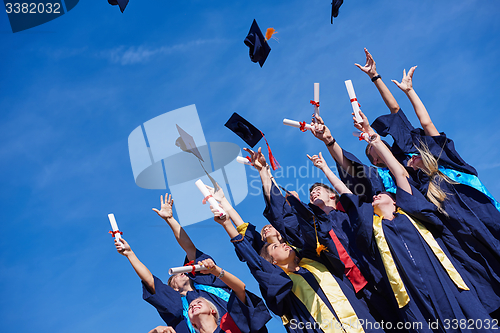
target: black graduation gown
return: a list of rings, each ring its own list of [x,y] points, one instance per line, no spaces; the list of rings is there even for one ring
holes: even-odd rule
[[[443,239],[450,250],[452,255],[463,262],[465,267],[475,281],[475,285],[480,299],[490,313],[500,308],[500,213],[491,201],[485,194],[470,186],[462,184],[452,184],[442,181],[439,185],[448,195],[442,206],[449,215],[440,217],[449,230],[443,235]],[[438,160],[439,165],[463,173],[465,178],[467,174],[477,176],[477,171],[471,166],[465,162],[455,149],[453,141],[443,133],[438,136],[426,136],[422,129],[414,129],[404,115],[401,111],[395,114],[381,116],[371,125],[381,135],[391,135],[400,149],[408,154],[416,151],[415,146],[420,147],[423,142]],[[410,176],[410,182],[423,194],[427,193],[429,178],[421,170],[415,171],[408,169]],[[466,257],[455,251],[459,247],[465,251]]]
[[[235,247],[236,252],[244,258],[252,274],[258,282],[263,297],[269,309],[278,316],[282,316],[286,315],[290,321],[284,328],[289,332],[323,332],[309,312],[302,302],[292,293],[293,282],[289,276],[279,267],[268,262],[258,255],[255,250],[247,240],[241,234],[231,240]],[[350,302],[358,317],[365,319],[373,323],[375,321],[368,311],[367,307],[363,301],[357,299],[351,284],[345,281],[348,279],[342,274],[332,274],[332,275],[339,285],[345,295]],[[294,274],[300,274],[315,291],[332,312],[332,319],[336,316],[335,312],[326,298],[323,291],[312,274],[308,271],[302,268]],[[313,260],[320,260],[311,253],[315,250],[311,250],[306,242],[304,249],[300,253]],[[365,329],[365,332],[384,332],[379,329],[371,328],[373,329]],[[343,267],[337,256],[335,267]],[[330,254],[333,256],[330,260],[335,261],[334,254]]]
[[[460,290],[451,279],[419,232],[405,215],[396,214],[392,220],[382,219],[382,225],[385,238],[388,244],[396,266],[410,298],[410,303],[401,309],[407,316],[407,320],[412,320],[412,316],[418,318],[423,316],[426,322],[439,323],[439,327],[432,329],[437,332],[452,332],[447,321],[475,319],[482,321],[491,319],[487,312],[477,298],[467,274],[461,265],[450,256],[440,237],[437,237],[443,228],[441,221],[434,215],[432,206],[416,189],[413,196],[398,188],[396,195],[398,204],[405,211],[419,212],[416,218],[428,228],[434,235],[442,250],[446,254],[471,290],[467,291]],[[358,237],[358,243],[369,253],[375,256],[383,269],[383,263],[373,235],[373,209],[371,204],[362,201],[354,195],[343,195],[341,199],[344,206],[350,212],[351,222],[356,225]],[[466,328],[458,332],[467,332],[471,331]]]

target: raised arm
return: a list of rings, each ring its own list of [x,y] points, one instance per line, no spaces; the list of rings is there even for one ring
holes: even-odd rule
[[[356,63],[355,65],[368,75],[377,88],[380,94],[391,113],[397,113],[400,108],[397,102],[388,88],[382,80],[381,76],[377,73],[376,69],[376,65],[374,60],[372,56],[365,47],[364,51],[366,55],[366,65],[362,66]]]
[[[154,279],[152,274],[146,266],[139,260],[135,254],[131,249],[130,245],[129,245],[122,237],[120,241],[115,239],[115,246],[118,252],[126,257],[129,261],[139,277],[144,283],[148,288],[151,294],[155,294],[155,288]]]
[[[424,105],[415,91],[412,86],[412,77],[415,70],[417,66],[413,66],[409,71],[407,75],[405,68],[403,71],[403,77],[401,82],[395,81],[397,80],[392,80],[407,96],[411,102],[417,116],[424,131],[427,136],[440,136],[439,132],[436,128],[431,119],[429,114]]]
[[[328,166],[323,157],[321,151],[318,155],[313,155],[312,157],[308,155],[307,156],[313,163],[317,167],[324,172],[325,175],[337,192],[341,195],[345,193],[353,194],[347,187],[332,171]]]
[[[161,209],[152,208],[159,216],[165,220],[172,230],[175,237],[179,245],[182,247],[186,254],[189,261],[196,259],[196,247],[180,224],[173,217],[172,208],[173,204],[173,200],[170,194],[165,194],[165,201],[162,195],[160,199]]]
[[[342,149],[333,137],[329,129],[324,123],[323,119],[318,115],[313,115],[313,121],[311,124],[312,127],[311,131],[314,136],[325,143],[331,155],[338,164],[351,175],[353,176],[354,168],[352,162],[345,157],[343,153]]]
[[[270,199],[270,193],[272,186],[272,181],[273,181],[271,172],[264,156],[261,151],[261,149],[259,146],[257,153],[248,148],[244,148],[245,151],[249,153],[251,158],[252,164],[259,173],[262,182],[264,194],[268,202]]]
[[[408,173],[406,170],[398,161],[393,155],[391,151],[387,147],[381,140],[379,135],[376,134],[369,138],[369,140],[373,147],[389,169],[393,176],[395,177],[397,185],[407,193],[412,194],[411,186],[408,181]]]
[[[199,273],[206,274],[211,274],[217,277],[225,283],[235,294],[242,302],[246,304],[246,295],[245,290],[246,286],[240,279],[216,265],[212,259],[206,259],[197,263],[200,264],[207,268],[207,270],[203,270]]]
[[[223,191],[219,186],[218,190],[216,191],[212,187],[205,185],[208,190],[213,197],[218,201],[222,208],[228,215],[229,217],[237,227],[245,223],[241,217],[228,201]],[[212,211],[214,211],[213,207],[211,206]]]

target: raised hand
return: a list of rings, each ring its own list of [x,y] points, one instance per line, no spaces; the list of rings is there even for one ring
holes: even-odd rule
[[[353,111],[352,116],[353,114],[354,127],[362,132],[367,133],[370,135],[374,134],[375,133],[371,127],[369,123],[369,121],[362,111],[360,109],[359,114],[362,119],[362,120],[359,124],[356,120],[356,118]]]
[[[216,275],[216,276],[220,274],[221,269],[216,265],[212,259],[209,258],[202,261],[200,261],[196,264],[204,266],[207,269],[199,271],[202,274],[211,274]]]
[[[267,163],[265,157],[261,151],[261,147],[259,147],[257,152],[255,152],[248,148],[244,148],[244,150],[250,154],[251,161],[253,166],[259,171],[267,166]]]
[[[358,65],[360,64],[355,63],[355,67],[356,66],[364,72],[369,75],[370,79],[377,75],[376,66],[376,64],[372,56],[365,47],[364,49],[366,56],[366,63],[364,66]]]
[[[403,92],[407,93],[413,90],[412,83],[412,77],[414,72],[417,67],[418,66],[413,66],[408,72],[408,74],[406,74],[406,70],[404,68],[403,73],[403,77],[401,82],[395,81],[397,80],[392,80]]]
[[[119,253],[125,256],[128,256],[132,251],[130,245],[122,238],[118,239],[120,240],[115,239],[115,246],[118,252]]]
[[[220,187],[217,183],[218,187],[217,191],[213,190],[215,189],[211,187],[207,185],[205,185],[211,195],[220,203],[221,202],[225,199],[225,195],[221,187]]]
[[[314,166],[315,166],[322,170],[323,168],[327,167],[326,161],[324,159],[321,152],[319,152],[319,155],[313,155],[312,157],[307,154],[307,157],[313,162]]]
[[[167,219],[172,217],[172,210],[173,200],[171,196],[167,192],[165,196],[165,202],[162,195],[160,199],[161,209],[159,210],[153,207],[152,210],[154,211],[161,217],[166,220]]]
[[[313,117],[311,125],[312,126],[311,133],[317,138],[322,141],[326,143],[330,142],[332,140],[332,136],[330,131],[326,125],[324,125],[324,121],[323,120],[320,116],[315,114]]]
[[[229,217],[226,215],[222,217],[220,217],[220,213],[217,208],[215,208],[211,205],[210,204],[210,208],[212,212],[214,215],[214,221],[221,225],[223,225],[227,222],[228,222]]]

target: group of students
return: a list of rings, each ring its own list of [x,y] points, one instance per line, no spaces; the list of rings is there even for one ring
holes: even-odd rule
[[[325,175],[331,185],[316,183],[310,189],[309,203],[303,203],[294,192],[281,192],[260,149],[256,151],[245,149],[261,178],[266,206],[263,214],[269,222],[259,233],[254,225],[245,222],[225,198],[221,189],[208,189],[227,214],[222,218],[213,206],[214,220],[224,228],[234,246],[237,257],[246,264],[259,285],[263,300],[245,289],[245,283],[216,265],[212,258],[197,249],[172,215],[172,197],[161,198],[161,210],[154,209],[169,225],[187,257],[186,261],[201,263],[207,269],[197,274],[181,274],[171,277],[166,285],[151,273],[135,256],[126,241],[115,241],[117,250],[128,258],[143,283],[143,298],[154,306],[168,326],[159,326],[150,332],[266,332],[266,323],[270,318],[269,310],[282,319],[285,329],[290,332],[487,332],[498,329],[500,301],[500,206],[478,179],[476,170],[464,161],[456,151],[452,140],[438,131],[411,84],[415,66],[405,73],[401,82],[393,81],[408,97],[423,128],[413,128],[377,72],[373,57],[365,48],[366,64],[357,66],[371,78],[391,113],[380,116],[371,125],[361,111],[362,121],[354,126],[365,133],[366,154],[373,166],[364,165],[352,154],[342,149],[320,117],[316,115],[311,122],[312,134],[324,143],[337,165],[339,178],[328,166],[321,153],[308,157]],[[380,138],[388,134],[395,140],[391,146]]]

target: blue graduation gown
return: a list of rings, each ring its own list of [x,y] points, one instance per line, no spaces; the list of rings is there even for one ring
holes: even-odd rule
[[[413,196],[398,188],[396,195],[398,205],[405,211],[409,210],[418,211],[414,207],[420,207],[419,214],[415,217],[427,227],[435,236],[437,242],[453,264],[471,290],[465,291],[458,289],[432,251],[411,222],[405,215],[396,214],[392,220],[382,219],[382,226],[384,234],[399,273],[404,283],[411,302],[401,309],[411,321],[411,316],[424,317],[427,322],[439,321],[440,327],[433,331],[448,332],[453,330],[446,330],[446,320],[465,320],[470,319],[491,320],[487,312],[477,298],[467,274],[461,265],[450,256],[444,244],[438,235],[443,228],[441,221],[433,213],[433,209],[421,194],[417,190]],[[374,255],[383,269],[383,264],[373,234],[373,209],[371,204],[363,202],[353,195],[344,195],[340,198],[345,208],[349,210],[352,223],[356,224],[358,235],[358,241],[365,243],[364,249]],[[459,332],[467,332],[470,330],[464,329]]]
[[[500,307],[500,213],[488,196],[473,187],[463,184],[450,184],[444,181],[440,183],[442,189],[449,194],[443,204],[445,211],[450,215],[441,217],[449,231],[443,235],[443,239],[450,250],[452,255],[463,262],[465,267],[475,281],[475,285],[480,299],[491,313]],[[391,135],[398,146],[406,153],[412,153],[416,151],[415,146],[420,147],[423,142],[438,160],[439,166],[457,171],[457,177],[477,176],[477,171],[471,166],[465,162],[455,149],[453,141],[443,133],[438,136],[426,136],[422,129],[412,127],[401,111],[395,114],[381,116],[371,125],[381,135]],[[422,193],[427,194],[429,178],[421,170],[415,171],[407,168],[411,177],[410,182]],[[466,252],[466,257],[455,251],[458,246]]]
[[[252,274],[258,282],[263,297],[269,309],[278,316],[282,316],[286,315],[291,320],[285,327],[288,332],[323,332],[320,327],[315,326],[315,320],[299,299],[293,294],[292,290],[293,282],[287,274],[279,267],[268,262],[258,255],[249,242],[241,234],[231,240],[235,247],[236,252],[243,256]],[[339,274],[332,274],[341,288],[344,294],[350,302],[358,317],[374,322],[373,318],[369,313],[367,308],[363,301],[357,299],[353,289],[349,282],[346,283],[347,278],[341,273]],[[325,303],[329,308],[332,313],[332,319],[336,316],[335,312],[326,298],[321,288],[317,283],[313,275],[302,267],[296,274],[303,276],[306,281],[317,291],[318,295]],[[372,329],[368,329],[364,332],[381,332],[381,330]],[[305,254],[310,253],[307,247],[301,253]],[[310,258],[314,260],[318,260],[318,258]]]
[[[167,325],[174,327],[178,325],[186,325],[185,318],[183,314],[183,297],[179,293],[169,286],[165,284],[154,275],[155,294],[152,294],[146,285],[142,282],[143,290],[143,299],[155,307],[160,315]],[[215,287],[223,296],[222,298],[208,291],[195,289],[195,290],[187,292],[186,297],[187,304],[199,297],[203,297],[211,301],[217,308],[221,316],[227,312],[227,303],[231,290],[221,280],[210,274],[196,274],[196,277],[189,274],[190,278],[196,283]],[[197,249],[197,255],[196,262],[206,259],[211,257]]]
[[[323,260],[331,271],[343,271],[343,263],[339,260],[336,247],[329,233],[333,231],[342,245],[368,282],[366,286],[358,292],[358,297],[363,297],[367,304],[372,315],[379,321],[397,321],[393,312],[394,304],[377,290],[377,286],[382,280],[382,275],[379,271],[370,261],[371,259],[365,256],[352,245],[349,240],[352,235],[352,230],[346,213],[338,210],[333,210],[328,214],[313,204],[305,204],[292,195],[285,199],[273,183],[270,193],[270,200],[266,200],[266,207],[264,214],[269,221],[283,236],[282,236],[289,244],[299,248],[304,248],[306,241],[311,247],[316,247],[316,241],[313,223],[313,215],[317,222],[319,242],[330,250],[322,253]]]

